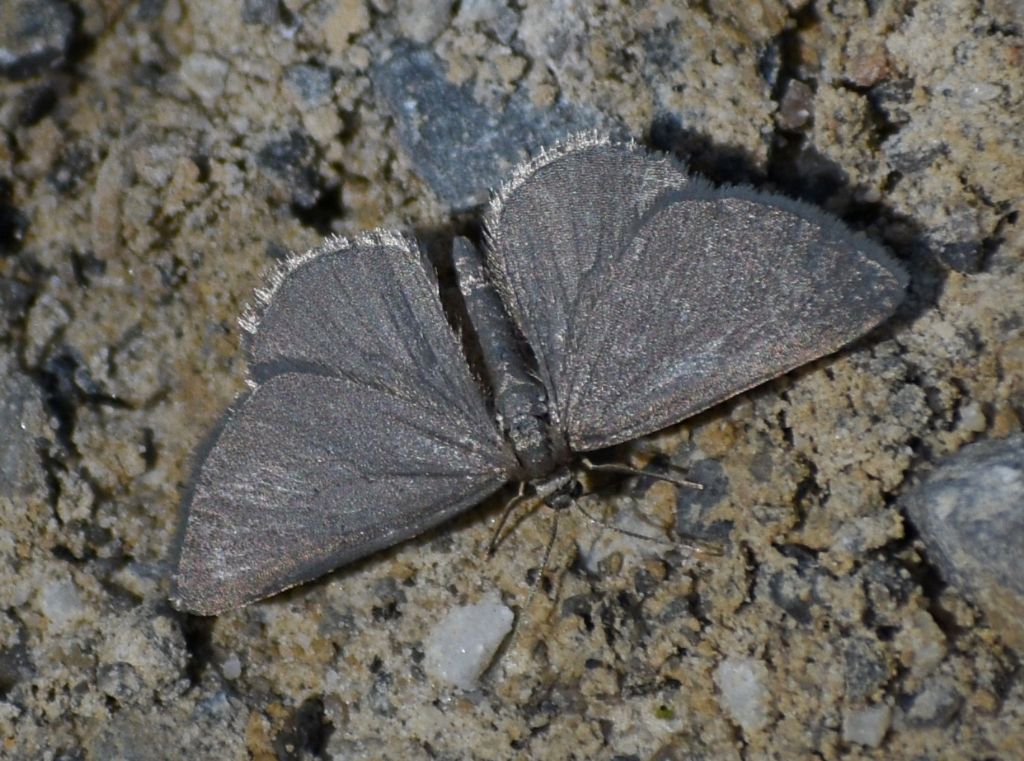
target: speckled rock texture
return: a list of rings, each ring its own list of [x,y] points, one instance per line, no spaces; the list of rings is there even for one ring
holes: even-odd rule
[[[964,448],[940,463],[921,486],[910,493],[905,501],[908,513],[944,577],[971,597],[979,606],[1002,637],[1019,652],[1024,652],[1024,483],[1024,436],[1018,435],[1009,438],[985,441]]]
[[[121,759],[1020,759],[1024,754],[1024,655],[988,616],[978,590],[951,583],[928,531],[907,516],[904,500],[945,457],[974,442],[1020,434],[1024,412],[1024,12],[1015,0],[908,0],[610,4],[485,0],[9,1],[0,10],[0,758],[75,761]],[[817,203],[888,247],[912,275],[908,299],[894,318],[848,348],[657,435],[617,448],[614,458],[654,468],[681,467],[709,486],[700,496],[648,478],[609,479],[596,506],[628,528],[664,535],[672,525],[723,548],[719,557],[618,536],[608,539],[576,513],[566,514],[547,580],[523,609],[551,525],[544,509],[520,521],[493,559],[484,556],[502,496],[439,530],[268,601],[209,620],[178,613],[167,602],[170,560],[192,453],[244,382],[236,319],[267,267],[288,250],[312,247],[325,234],[396,226],[420,233],[444,271],[447,240],[479,224],[471,207],[523,152],[569,132],[596,126],[674,153],[715,182],[750,183]],[[515,628],[473,689],[437,682],[424,667],[424,638],[456,608],[495,599],[517,612]]]

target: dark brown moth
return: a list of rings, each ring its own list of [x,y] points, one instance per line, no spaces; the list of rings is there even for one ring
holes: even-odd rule
[[[716,188],[684,172],[676,161],[598,136],[575,137],[517,168],[486,209],[484,251],[459,238],[453,254],[465,302],[480,345],[491,393],[484,395],[441,308],[436,277],[414,240],[394,232],[375,232],[350,240],[336,238],[283,264],[243,318],[252,390],[232,409],[200,462],[187,498],[173,600],[182,609],[209,615],[258,600],[425,531],[474,505],[509,481],[526,483],[553,508],[566,507],[578,491],[574,458],[669,426],[802,364],[835,351],[890,316],[903,297],[906,276],[881,248],[814,207],[743,187]]]

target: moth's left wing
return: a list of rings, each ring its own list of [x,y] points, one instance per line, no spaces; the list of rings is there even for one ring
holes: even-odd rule
[[[348,379],[321,375],[284,373],[259,385],[231,414],[200,467],[190,500],[175,580],[174,601],[179,607],[207,615],[266,597],[420,533],[470,507],[502,486],[506,478],[501,450],[482,445],[476,433],[442,407],[401,399]]]
[[[196,469],[193,488],[185,501],[185,521],[177,565],[175,598],[178,606],[208,615],[267,596],[419,533],[470,506],[499,487],[518,465],[486,406],[439,302],[437,279],[414,241],[394,234],[376,232],[353,241],[331,239],[320,248],[289,260],[275,275],[242,325],[249,331],[250,376],[254,390],[234,407]]]

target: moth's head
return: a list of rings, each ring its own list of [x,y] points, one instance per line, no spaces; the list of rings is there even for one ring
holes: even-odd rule
[[[570,508],[583,493],[583,486],[574,473],[566,467],[556,472],[547,483],[552,489],[544,498],[545,504],[556,510],[562,510]]]

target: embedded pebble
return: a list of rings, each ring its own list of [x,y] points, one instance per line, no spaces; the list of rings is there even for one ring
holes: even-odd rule
[[[842,735],[845,742],[854,743],[868,747],[875,748],[881,744],[891,725],[892,719],[892,708],[885,704],[881,704],[859,709],[846,714],[843,720]]]
[[[805,83],[799,80],[790,80],[787,85],[781,101],[776,119],[781,128],[787,130],[797,130],[805,126],[813,118],[813,90]]]
[[[1024,575],[1019,560],[1024,556],[1024,435],[1009,438],[986,441],[967,446],[941,463],[906,500],[907,511],[927,548],[931,560],[935,562],[946,579],[982,608],[991,624],[1013,648],[1024,651]]]
[[[860,700],[870,697],[883,686],[889,677],[889,669],[881,644],[874,640],[864,637],[851,637],[844,643],[843,660],[844,685],[847,699]]]
[[[42,488],[44,477],[39,468],[40,462],[36,452],[38,438],[47,425],[40,392],[29,377],[19,371],[13,356],[0,352],[0,495],[21,497],[32,492],[37,492]]]
[[[764,682],[767,677],[767,669],[761,661],[751,658],[728,658],[715,669],[714,680],[720,691],[722,705],[745,732],[754,732],[764,728],[770,720],[769,694]]]
[[[596,126],[595,119],[572,107],[559,106],[544,110],[536,109],[525,96],[514,95],[499,113],[474,99],[468,88],[452,84],[446,77],[443,63],[430,51],[404,42],[394,45],[391,57],[371,71],[371,77],[396,123],[401,143],[416,171],[443,201],[457,210],[469,208],[485,200],[489,191],[505,180],[509,169],[531,151],[554,143],[573,131]]]
[[[241,674],[242,669],[240,660],[236,654],[231,654],[221,663],[221,670],[224,677],[229,680],[237,679]]]
[[[280,21],[281,4],[279,0],[243,0],[241,14],[242,21],[246,24],[269,26],[276,24]]]
[[[495,597],[476,604],[454,608],[432,628],[425,642],[425,669],[435,678],[467,690],[474,688],[480,677],[489,665],[502,642],[511,630],[514,618],[513,612]]]
[[[928,726],[939,727],[944,726],[950,722],[962,705],[963,699],[958,690],[946,679],[938,679],[931,683],[915,697],[907,713],[907,721],[914,726]]]
[[[77,587],[72,580],[55,580],[48,583],[39,591],[37,599],[40,612],[58,629],[64,628],[87,615],[87,610],[83,603]]]
[[[308,134],[298,129],[293,129],[286,136],[273,138],[264,143],[257,154],[257,160],[264,173],[271,178],[283,193],[290,193],[292,202],[301,208],[311,208],[319,199],[321,194],[316,167],[316,154],[314,142]]]
[[[287,88],[292,92],[304,103],[311,106],[320,104],[329,97],[332,86],[332,80],[330,72],[326,68],[305,64],[298,64],[287,69],[284,76],[284,82]]]
[[[211,105],[223,94],[229,69],[227,62],[211,55],[197,53],[190,56],[183,61],[180,74],[185,85],[206,104]]]

